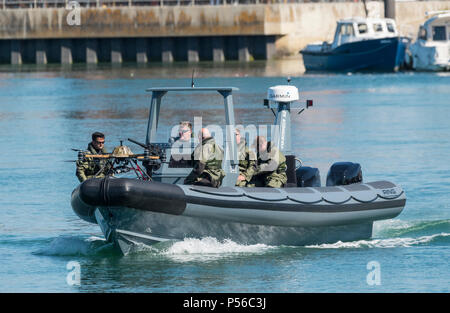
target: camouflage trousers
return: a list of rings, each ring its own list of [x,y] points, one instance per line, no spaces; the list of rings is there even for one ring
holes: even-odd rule
[[[284,187],[287,182],[287,177],[285,173],[271,173],[267,174],[261,174],[253,176],[252,180],[246,184],[246,187],[263,187],[280,188]]]
[[[213,175],[219,177],[215,178],[211,174],[206,171],[202,172],[199,176],[193,172],[192,172],[185,178],[184,183],[186,185],[198,185],[212,187],[219,188],[222,182],[223,176],[224,175]]]

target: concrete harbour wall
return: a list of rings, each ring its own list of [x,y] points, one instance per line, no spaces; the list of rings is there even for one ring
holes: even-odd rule
[[[91,8],[80,8],[80,25],[74,25],[70,21],[73,10],[61,8],[15,9],[0,10],[0,62],[17,64],[26,63],[48,63],[59,62],[63,63],[84,62],[88,63],[133,61],[142,63],[154,61],[172,62],[177,60],[195,62],[206,60],[221,62],[228,60],[250,61],[254,59],[268,59],[295,54],[308,43],[332,39],[337,19],[366,15],[362,2],[341,2],[339,3],[313,3],[256,5],[133,7]],[[450,1],[410,1],[396,3],[396,21],[401,34],[415,37],[419,25],[426,20],[425,11],[450,10]],[[384,17],[384,3],[379,1],[367,2],[368,16]]]

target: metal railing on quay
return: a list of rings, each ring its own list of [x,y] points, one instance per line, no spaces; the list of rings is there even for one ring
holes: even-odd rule
[[[70,8],[72,9],[76,7],[95,7],[99,8],[106,7],[141,6],[182,6],[205,5],[238,5],[261,4],[278,4],[301,3],[347,2],[362,2],[362,0],[0,0],[0,9],[19,9],[48,8]]]

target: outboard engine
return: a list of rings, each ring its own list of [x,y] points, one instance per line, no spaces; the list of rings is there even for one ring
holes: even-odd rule
[[[363,180],[362,176],[362,172],[360,164],[356,163],[348,162],[336,162],[331,166],[327,176],[326,186],[332,186],[347,185],[357,183],[361,183]]]
[[[318,168],[307,167],[305,166],[306,167],[301,167],[296,170],[297,187],[319,187],[321,186],[320,177],[320,173]]]

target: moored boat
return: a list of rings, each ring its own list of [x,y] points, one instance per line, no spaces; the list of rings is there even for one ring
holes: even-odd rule
[[[450,11],[444,11],[442,12],[430,12],[431,17],[427,19],[425,23],[420,26],[418,35],[416,41],[410,45],[407,56],[411,58],[411,65],[412,69],[420,71],[450,71]]]
[[[398,35],[396,25],[394,20],[385,18],[353,18],[338,21],[333,42],[331,43],[326,42],[307,45],[304,49],[299,52],[303,55],[303,60],[306,71],[321,71],[344,72],[371,71],[379,71],[386,72],[397,71],[403,67],[405,56],[405,49],[409,43],[409,39]]]

